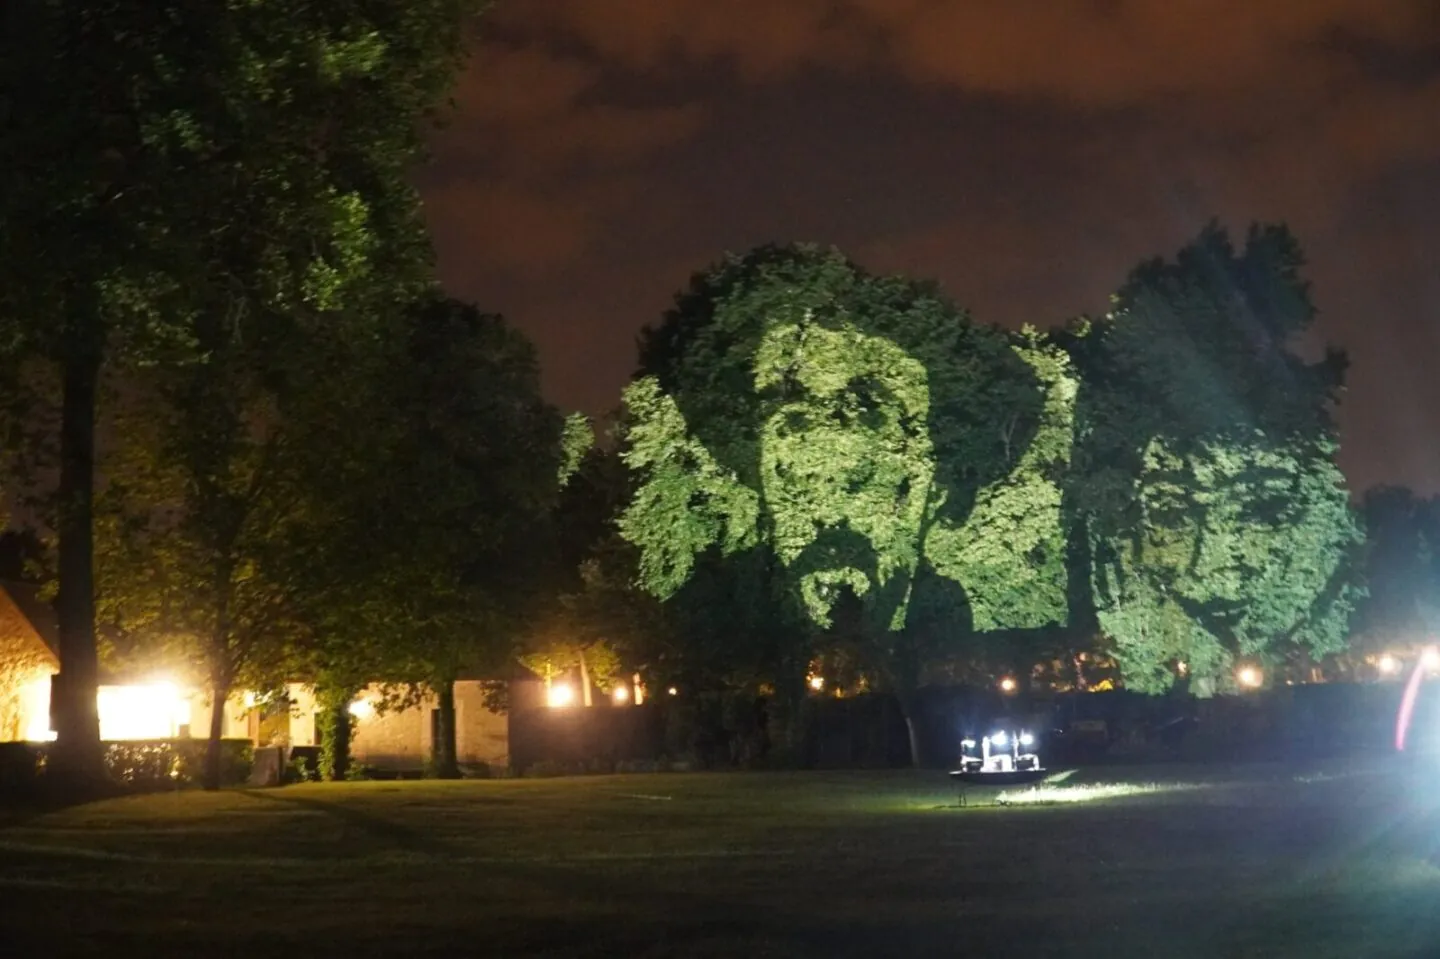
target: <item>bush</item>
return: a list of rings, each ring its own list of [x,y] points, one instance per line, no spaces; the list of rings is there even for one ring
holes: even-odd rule
[[[292,746],[289,752],[289,757],[286,767],[287,772],[286,783],[319,781],[320,777],[320,747],[312,746]]]
[[[201,739],[171,739],[167,740],[130,741],[107,743],[105,759],[108,773],[114,781],[139,791],[149,791],[186,786],[197,786],[202,784],[208,741]],[[228,739],[221,741],[221,785],[239,785],[248,780],[252,761],[252,745],[248,740]]]
[[[129,790],[141,792],[196,786],[202,783],[208,741],[201,739],[138,740],[103,743],[106,771],[111,781]],[[48,744],[30,743],[0,743],[0,799],[10,804],[37,801],[44,798]],[[248,740],[222,739],[221,785],[238,785],[247,781],[252,763],[252,746]]]
[[[46,758],[43,746],[24,742],[2,742],[0,746],[0,800],[9,803],[29,802],[38,798],[42,787]]]

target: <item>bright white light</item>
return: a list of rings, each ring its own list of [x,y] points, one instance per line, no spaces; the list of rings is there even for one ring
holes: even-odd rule
[[[1431,671],[1440,670],[1440,650],[1433,646],[1425,649],[1421,657],[1421,663],[1426,669]]]
[[[1177,674],[1184,677],[1188,672],[1188,664],[1184,661],[1179,661],[1177,664]]]
[[[51,676],[42,675],[28,683],[20,690],[20,711],[25,720],[24,738],[28,741],[35,742],[53,741],[57,736],[50,728],[50,706]]]
[[[375,705],[368,699],[361,698],[353,701],[348,705],[348,711],[356,720],[363,720],[375,715]]]
[[[1023,746],[1028,746],[1033,744],[1034,738],[1032,734],[1028,732],[1022,732],[1019,737],[1019,744]]]
[[[563,683],[551,685],[547,693],[547,705],[554,708],[560,708],[567,707],[573,704],[575,697],[574,690],[570,685]]]
[[[976,742],[972,739],[963,739],[961,744],[963,748],[973,748],[976,746]]]
[[[1019,791],[1001,793],[995,800],[999,805],[1053,804],[1086,802],[1142,794],[1150,794],[1202,788],[1193,784],[1152,784],[1106,784],[1063,786],[1038,786]]]
[[[1007,676],[1000,681],[999,686],[1002,691],[1008,693],[1014,692],[1016,690],[1017,686],[1016,680]]]
[[[190,704],[173,683],[160,682],[145,685],[123,686],[101,686],[97,693],[97,707],[99,715],[100,736],[102,740],[134,740],[171,738],[177,734],[177,725],[183,725],[189,722]]]
[[[243,700],[244,708],[249,709],[254,708],[257,702],[256,693],[252,690],[246,690],[244,693]]]
[[[819,676],[813,676],[809,678],[809,685],[812,690],[817,691],[822,691],[825,685],[825,681],[823,677]]]
[[[670,686],[667,691],[670,696],[678,696],[678,690],[675,686]]]
[[[995,746],[1002,747],[1006,746],[1008,742],[1008,738],[1006,733],[1002,731],[994,733],[991,737],[991,741]]]
[[[1254,667],[1247,666],[1239,670],[1236,677],[1240,685],[1249,688],[1257,688],[1263,683],[1263,675],[1261,671]]]
[[[1386,675],[1392,675],[1398,671],[1400,667],[1399,659],[1388,653],[1381,656],[1378,661],[1377,666],[1380,673]]]
[[[629,688],[623,685],[615,687],[612,693],[612,698],[616,704],[625,704],[629,699]]]

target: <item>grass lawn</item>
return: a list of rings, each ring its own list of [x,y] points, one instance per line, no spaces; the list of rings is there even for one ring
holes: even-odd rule
[[[1440,869],[1428,862],[1440,833],[1430,786],[1440,788],[1440,769],[1391,766],[1356,772],[1338,767],[1159,768],[1081,772],[1059,789],[1128,781],[1169,787],[1077,803],[997,807],[993,790],[963,810],[944,775],[931,773],[700,774],[498,781],[313,784],[266,791],[189,792],[109,801],[10,823],[0,830],[0,956],[440,955],[449,956],[870,956],[1343,957],[1440,956]]]

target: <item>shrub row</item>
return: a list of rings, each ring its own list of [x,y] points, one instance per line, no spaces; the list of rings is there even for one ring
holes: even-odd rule
[[[104,744],[106,769],[111,781],[128,791],[149,792],[200,785],[203,774],[207,740],[182,739],[112,742]],[[33,801],[44,797],[49,747],[45,744],[0,742],[0,802],[12,803]],[[222,740],[221,781],[225,786],[244,783],[249,776],[253,749],[247,739]]]

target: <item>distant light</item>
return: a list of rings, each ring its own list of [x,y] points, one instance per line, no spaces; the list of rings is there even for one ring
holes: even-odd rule
[[[1257,688],[1263,683],[1263,675],[1260,670],[1254,667],[1247,666],[1239,670],[1236,677],[1241,686],[1249,688]]]
[[[547,693],[547,705],[553,708],[561,708],[571,706],[574,702],[575,697],[574,690],[570,685],[563,683],[551,685]]]
[[[974,748],[976,744],[975,740],[967,738],[967,739],[962,740],[962,744],[961,744],[963,748]]]
[[[816,675],[818,676],[811,676],[808,681],[811,689],[815,691],[823,691],[825,684],[824,677]]]
[[[629,690],[627,686],[621,685],[615,687],[612,693],[612,698],[616,704],[625,704],[629,699]]]
[[[1177,664],[1177,673],[1181,676],[1187,675],[1188,671],[1188,664],[1184,661],[1179,661]]]
[[[1022,732],[1019,736],[1019,743],[1023,746],[1028,746],[1033,744],[1034,738],[1032,734],[1028,732]]]
[[[1014,692],[1017,687],[1017,683],[1015,679],[1007,676],[1000,680],[999,687],[1003,692],[1008,693]]]
[[[348,705],[348,713],[358,720],[364,720],[374,715],[375,711],[375,706],[370,700],[361,698],[353,701]]]
[[[990,738],[992,743],[996,746],[1003,747],[1007,745],[1008,741],[1007,735],[1004,731],[1000,731],[993,734]]]
[[[1385,675],[1392,675],[1398,672],[1400,668],[1400,661],[1394,656],[1388,653],[1381,656],[1377,664],[1379,672]]]
[[[670,696],[678,696],[678,690],[675,686],[670,686],[667,691]]]
[[[1440,650],[1433,646],[1425,649],[1421,657],[1421,663],[1426,669],[1431,671],[1440,670]]]

